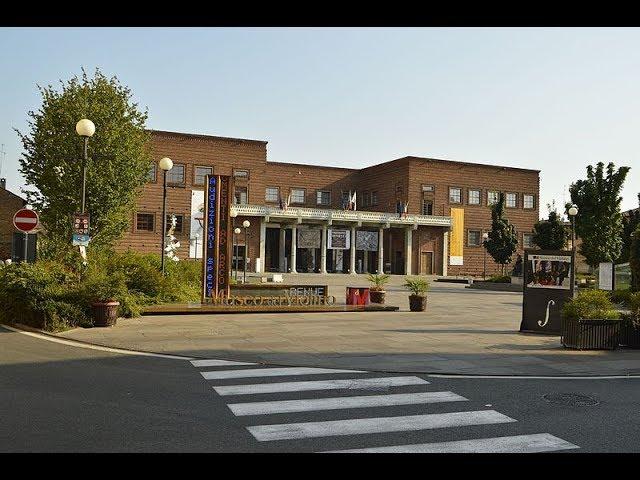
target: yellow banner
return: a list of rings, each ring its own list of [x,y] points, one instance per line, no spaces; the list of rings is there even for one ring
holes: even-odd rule
[[[464,208],[451,208],[452,226],[450,237],[449,253],[451,257],[460,257],[461,260],[463,256],[464,238]]]

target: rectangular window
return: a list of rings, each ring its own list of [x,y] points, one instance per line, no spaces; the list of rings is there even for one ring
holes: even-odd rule
[[[461,193],[461,188],[457,187],[450,187],[449,190],[449,203],[460,203],[462,202]]]
[[[361,207],[368,207],[370,203],[370,195],[368,191],[366,191],[362,193]]]
[[[185,183],[185,164],[175,164],[174,162],[172,169],[167,172],[167,184],[182,185]]]
[[[346,191],[342,191],[342,195],[341,206],[342,208],[346,208],[349,204],[350,200],[350,192]]]
[[[234,189],[234,204],[238,204],[243,205],[248,203],[248,190],[246,186],[238,186],[236,185]]]
[[[331,192],[329,191],[317,191],[316,194],[317,195],[316,200],[316,204],[318,205],[322,205],[327,206],[331,204]]]
[[[523,247],[526,248],[532,248],[534,247],[533,240],[533,234],[531,233],[523,233]]]
[[[433,201],[431,200],[423,200],[422,211],[422,215],[433,215]]]
[[[206,175],[213,175],[213,167],[195,166],[194,171],[194,185],[205,185],[206,181]]]
[[[176,220],[176,226],[174,232],[177,233],[182,233],[183,231],[183,215],[179,215],[175,214]],[[167,233],[171,227],[171,223],[172,215],[167,213],[166,218],[166,227]]]
[[[468,230],[468,246],[480,246],[481,244],[481,231],[479,230]]]
[[[150,182],[156,182],[156,175],[157,167],[155,162],[152,162],[150,169],[147,176],[147,181]]]
[[[136,231],[141,231],[154,232],[154,215],[147,213],[137,213],[136,218]]]
[[[481,201],[481,195],[480,190],[474,189],[470,189],[468,192],[468,204],[471,205],[480,205]]]
[[[305,190],[303,189],[292,189],[291,192],[291,203],[294,204],[304,204],[305,202]]]
[[[505,203],[506,207],[512,208],[516,208],[517,206],[517,194],[515,193],[507,193],[506,196]]]
[[[378,203],[377,191],[372,191],[371,194],[371,206],[376,206]]]
[[[499,198],[499,192],[495,191],[488,191],[487,194],[487,205],[492,205],[498,202]]]
[[[265,201],[268,202],[274,203],[279,201],[279,187],[266,187]]]
[[[523,199],[523,208],[527,209],[531,209],[535,208],[535,196],[531,194],[524,194]]]
[[[237,169],[239,170],[233,169],[233,174],[234,178],[239,179],[248,180],[249,178],[249,171],[247,170],[243,170]]]

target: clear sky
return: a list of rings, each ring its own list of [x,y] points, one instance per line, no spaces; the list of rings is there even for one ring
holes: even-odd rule
[[[541,169],[541,214],[546,214],[545,204],[554,199],[560,204],[568,199],[567,186],[576,179],[584,177],[586,164],[604,161],[632,167],[623,192],[623,209],[637,208],[640,189],[640,28],[110,28],[0,28],[0,140],[7,154],[0,174],[7,177],[9,188],[17,192],[25,184],[17,169],[21,147],[13,128],[26,129],[27,111],[41,105],[36,84],[47,85],[97,67],[109,76],[114,74],[133,91],[135,100],[149,108],[149,128],[268,140],[268,160],[354,167],[362,167],[408,155]]]

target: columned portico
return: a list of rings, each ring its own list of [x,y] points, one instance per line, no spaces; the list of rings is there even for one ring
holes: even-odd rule
[[[350,266],[349,273],[354,275],[357,273],[355,264],[356,262],[356,229],[352,225],[350,232],[350,236],[351,240],[350,243]]]
[[[286,273],[286,248],[285,250],[286,244],[286,229],[284,225],[281,225],[279,232],[279,271],[285,273]]]
[[[383,247],[384,241],[384,228],[379,226],[378,239],[378,263],[377,274],[384,274],[384,251]]]
[[[321,231],[321,250],[320,267],[320,271],[323,275],[327,273],[326,265],[327,255],[327,226],[323,223]]]
[[[291,273],[297,273],[296,265],[297,259],[297,228],[294,224],[291,228],[292,232],[291,243],[291,266],[290,264]]]
[[[405,231],[405,275],[412,275],[412,228],[406,228]]]
[[[256,273],[265,273],[266,271],[265,265],[266,251],[266,220],[261,218],[260,223],[260,229],[259,250],[260,262],[255,262],[256,266]]]

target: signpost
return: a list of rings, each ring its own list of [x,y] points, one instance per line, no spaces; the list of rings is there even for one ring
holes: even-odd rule
[[[90,225],[89,218],[90,220],[89,214],[76,213],[74,214],[73,227],[73,246],[88,246],[90,239],[89,231]]]
[[[23,208],[15,213],[13,219],[13,224],[15,228],[24,233],[23,261],[27,262],[28,234],[37,227],[39,220],[38,216],[36,212],[27,208]]]

